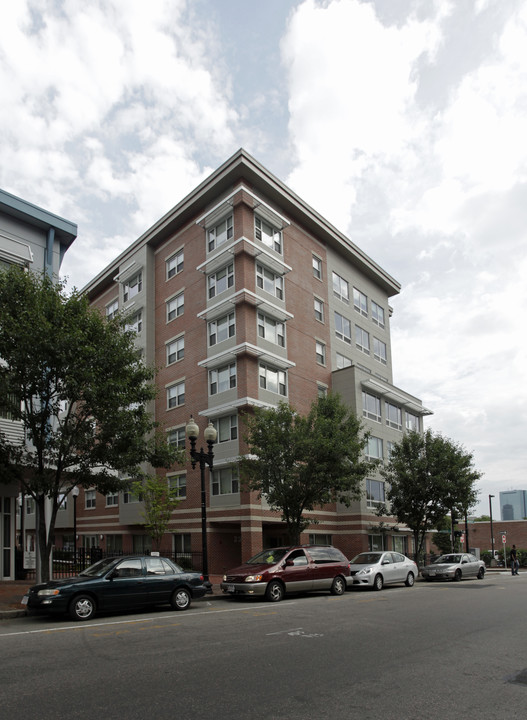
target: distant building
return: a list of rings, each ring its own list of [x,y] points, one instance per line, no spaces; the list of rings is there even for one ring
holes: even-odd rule
[[[0,190],[0,270],[14,264],[38,272],[44,272],[52,276],[58,276],[61,264],[65,253],[77,236],[77,225],[68,221],[4,191]],[[0,477],[0,580],[15,580],[15,546],[16,542],[15,525],[19,487],[15,484],[2,483]],[[0,429],[11,441],[16,440],[24,441],[25,434],[22,424],[18,421],[13,421],[0,405]]]
[[[499,492],[501,515],[501,519],[505,521],[510,520],[522,520],[527,519],[527,490],[512,490],[508,491]]]

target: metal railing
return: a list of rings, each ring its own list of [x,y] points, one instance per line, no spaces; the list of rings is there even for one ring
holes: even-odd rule
[[[137,552],[105,551],[100,548],[94,547],[92,548],[78,548],[75,563],[74,551],[58,550],[53,553],[51,578],[56,579],[71,577],[77,575],[88,567],[101,559],[124,556],[131,556],[150,555],[152,551]],[[185,552],[164,551],[160,552],[161,557],[167,557],[185,570],[201,571],[202,557],[202,552]],[[20,569],[16,570],[21,579],[36,580],[36,569]]]

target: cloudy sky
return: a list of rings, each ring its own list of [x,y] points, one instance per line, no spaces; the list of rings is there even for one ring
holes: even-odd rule
[[[244,147],[400,281],[404,289],[393,301],[392,330],[395,384],[420,397],[435,413],[426,423],[474,453],[476,465],[483,473],[478,513],[488,512],[488,493],[496,494],[492,510],[499,517],[498,491],[527,486],[527,0],[169,0],[20,0],[2,3],[0,12],[0,187],[77,223],[80,232],[62,267],[71,284],[80,287],[236,150]]]

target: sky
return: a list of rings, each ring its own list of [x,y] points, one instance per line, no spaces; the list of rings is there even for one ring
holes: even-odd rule
[[[527,487],[527,0],[120,0],[20,0],[0,4],[0,187],[78,224],[79,233],[62,266],[70,286],[80,288],[239,148],[243,147],[353,241],[402,284],[402,293],[392,299],[392,349],[395,385],[420,398],[434,413],[425,424],[473,453],[475,467],[483,474],[476,514],[488,513],[492,493],[494,517],[499,518],[499,491]]]

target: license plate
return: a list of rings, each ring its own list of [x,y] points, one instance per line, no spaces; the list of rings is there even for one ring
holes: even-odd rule
[[[234,593],[235,591],[235,586],[233,585],[228,585],[227,590],[227,592]]]
[[[21,604],[23,605],[27,605],[28,603],[28,596],[26,595],[22,597]]]

